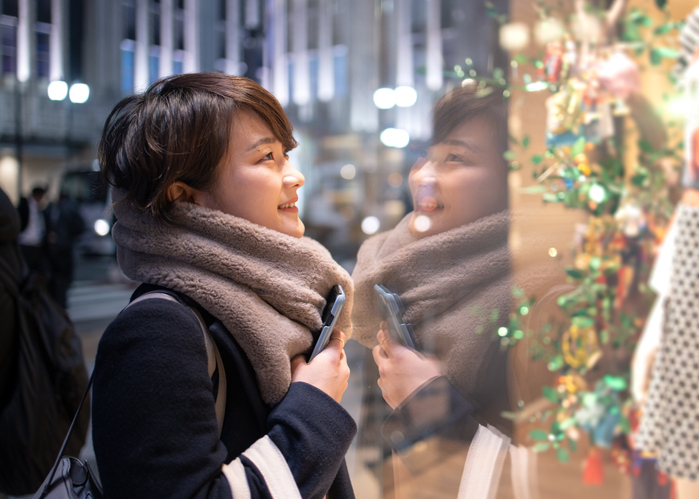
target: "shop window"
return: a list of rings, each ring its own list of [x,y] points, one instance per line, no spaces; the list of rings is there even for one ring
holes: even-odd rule
[[[159,59],[160,61],[159,47],[153,46],[155,47],[151,47],[149,58],[149,83],[153,83],[159,76]]]
[[[173,74],[181,74],[183,71],[184,50],[178,50],[173,53],[173,66],[172,70]]]
[[[135,4],[133,0],[123,0],[123,8],[124,22],[123,26],[125,39],[134,40],[136,39],[136,9]]]
[[[40,78],[49,78],[50,46],[50,34],[46,31],[50,31],[51,25],[43,25],[47,29],[40,31],[37,24],[36,41],[36,64],[37,76]]]
[[[18,0],[3,0],[0,4],[2,11],[3,15],[12,17],[17,18],[18,16]]]
[[[135,77],[134,72],[134,42],[131,40],[123,40],[121,44],[121,90],[123,95],[128,95],[133,94]]]
[[[347,56],[348,51],[346,45],[338,45],[333,48],[335,90],[335,97],[345,97],[348,93],[348,66],[347,68],[348,61]]]
[[[6,24],[3,22],[0,26],[2,46],[0,48],[2,56],[2,74],[16,74],[17,56],[17,35],[16,18],[12,24]],[[3,21],[7,20],[9,18],[5,17]]]

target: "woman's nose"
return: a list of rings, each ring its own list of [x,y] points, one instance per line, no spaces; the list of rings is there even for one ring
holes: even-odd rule
[[[305,183],[305,178],[302,173],[295,168],[289,163],[287,163],[287,167],[285,170],[283,180],[285,187],[290,188],[294,187],[299,188]]]
[[[421,167],[413,172],[413,180],[416,185],[425,185],[425,186],[434,184],[437,180],[436,163],[432,160],[425,160]]]

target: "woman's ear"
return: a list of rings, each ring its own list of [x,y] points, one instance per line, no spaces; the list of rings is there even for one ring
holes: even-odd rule
[[[177,181],[170,185],[167,190],[167,197],[169,201],[179,201],[184,202],[195,203],[195,190],[183,182]]]

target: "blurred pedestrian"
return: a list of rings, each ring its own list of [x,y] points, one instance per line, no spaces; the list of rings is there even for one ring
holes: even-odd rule
[[[73,250],[75,241],[85,228],[84,222],[80,214],[78,205],[66,193],[62,192],[58,202],[49,204],[46,210],[48,215],[49,228],[47,237],[48,251],[51,267],[51,276],[49,284],[50,291],[53,297],[63,308],[67,308],[67,291],[72,281],[74,266]]]
[[[21,232],[18,238],[20,249],[29,269],[39,272],[47,276],[50,274],[50,265],[47,246],[47,217],[45,211],[46,188],[37,186],[32,189],[30,197],[26,198],[21,197],[18,208],[21,224]]]

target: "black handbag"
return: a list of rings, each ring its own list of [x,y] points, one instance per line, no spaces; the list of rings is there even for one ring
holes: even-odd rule
[[[92,376],[91,376],[84,394],[51,472],[32,499],[102,499],[104,496],[100,485],[87,462],[73,457],[63,455],[81,410],[92,384]]]
[[[87,462],[70,456],[63,456],[75,425],[93,382],[93,375],[91,375],[86,389],[72,422],[51,472],[32,499],[102,499],[104,495],[101,486]],[[210,377],[217,369],[219,373],[219,381],[215,398],[215,405],[220,435],[226,403],[226,378],[221,357],[204,321],[195,308],[189,307],[196,316],[200,324],[205,341]],[[173,300],[186,306],[182,300],[173,293],[165,291],[153,291],[143,295],[130,303],[127,307],[136,302],[150,298],[157,298]]]
[[[88,375],[84,362],[80,340],[66,312],[50,297],[40,275],[30,272],[20,280],[4,259],[0,258],[0,285],[15,303],[15,329],[9,333],[16,335],[17,349],[17,369],[13,379],[1,381],[12,384],[11,395],[5,406],[0,408],[0,493],[16,496],[34,493],[42,483],[54,464],[58,450],[63,446],[68,454],[77,454],[84,444],[89,423],[89,412],[84,410],[76,420],[74,415],[88,384]],[[72,422],[74,428],[70,440],[66,443],[63,439]],[[2,324],[0,334],[4,334],[9,324]]]

